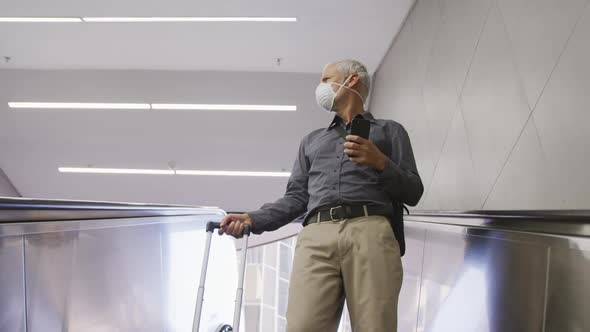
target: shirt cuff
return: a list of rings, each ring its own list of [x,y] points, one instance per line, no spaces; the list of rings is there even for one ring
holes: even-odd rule
[[[252,230],[251,230],[253,234],[260,234],[264,232],[265,227],[265,223],[264,221],[266,212],[262,210],[255,210],[257,211],[248,212],[247,214],[249,215],[253,225]]]

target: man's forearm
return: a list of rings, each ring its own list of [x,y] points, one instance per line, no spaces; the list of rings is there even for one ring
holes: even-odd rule
[[[262,232],[275,230],[289,223],[300,215],[306,212],[307,204],[307,200],[303,197],[296,197],[287,195],[273,203],[268,203],[264,205],[258,210],[248,212],[253,224],[253,233],[257,234],[261,234]]]
[[[414,207],[419,202],[424,190],[422,182],[419,176],[410,171],[405,170],[398,166],[391,159],[387,158],[384,161],[384,166],[382,171],[379,171],[379,178],[386,191],[392,199]]]

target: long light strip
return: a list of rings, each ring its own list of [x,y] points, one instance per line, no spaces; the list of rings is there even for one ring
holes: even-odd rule
[[[129,23],[141,23],[150,22],[154,23],[163,22],[279,22],[297,22],[297,17],[0,17],[0,23],[86,23],[118,23],[122,22]]]
[[[150,109],[150,104],[144,103],[81,103],[59,102],[9,102],[8,105],[10,108],[14,108],[55,109]]]
[[[262,172],[240,171],[222,171],[188,170],[177,170],[175,174],[182,175],[190,175],[213,176],[233,176],[256,177],[289,177],[291,173],[287,172]]]
[[[145,174],[168,175],[186,175],[209,176],[231,176],[254,177],[290,177],[290,172],[264,172],[242,171],[222,171],[200,170],[180,170],[150,169],[136,169],[114,168],[75,167],[59,167],[58,170],[62,173],[79,173],[102,174]]]
[[[151,104],[152,108],[158,110],[166,110],[164,109],[172,110],[212,110],[235,111],[296,111],[298,107],[290,105],[241,105],[233,104],[235,105],[225,104]]]
[[[59,167],[58,170],[63,173],[84,173],[107,174],[141,174],[164,175],[174,175],[174,170],[154,169],[131,169],[111,168],[75,167]]]
[[[150,109],[161,110],[198,110],[221,111],[296,111],[298,106],[292,105],[254,105],[232,104],[159,104],[137,103],[81,103],[59,102],[9,102],[8,105],[10,108],[21,109],[112,109],[116,110],[125,109],[137,109],[146,110]]]
[[[76,17],[0,17],[0,22],[7,23],[82,23],[82,18]]]
[[[81,17],[84,22],[102,23],[125,22],[130,23],[153,22],[297,22],[297,18],[293,17]]]

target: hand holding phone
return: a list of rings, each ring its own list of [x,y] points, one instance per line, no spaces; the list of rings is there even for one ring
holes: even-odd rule
[[[356,118],[352,120],[351,131],[351,135],[354,135],[367,139],[369,138],[370,130],[370,124],[369,120],[364,119],[360,118]]]
[[[367,120],[359,118],[353,120],[351,127],[351,135],[360,137],[360,138],[348,136],[347,142],[344,145],[345,149],[344,151],[352,162],[368,166],[378,171],[382,171],[385,167],[387,157],[369,140],[370,128],[370,122]]]

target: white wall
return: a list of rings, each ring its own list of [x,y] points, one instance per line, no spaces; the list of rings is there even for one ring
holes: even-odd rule
[[[0,171],[0,197],[20,197],[20,195],[13,185],[2,170],[1,168]]]
[[[417,209],[438,210],[493,209],[565,209],[588,208],[590,204],[590,109],[590,7],[587,0],[418,0],[377,73],[371,108],[378,117],[397,119],[409,130],[426,191]]]

